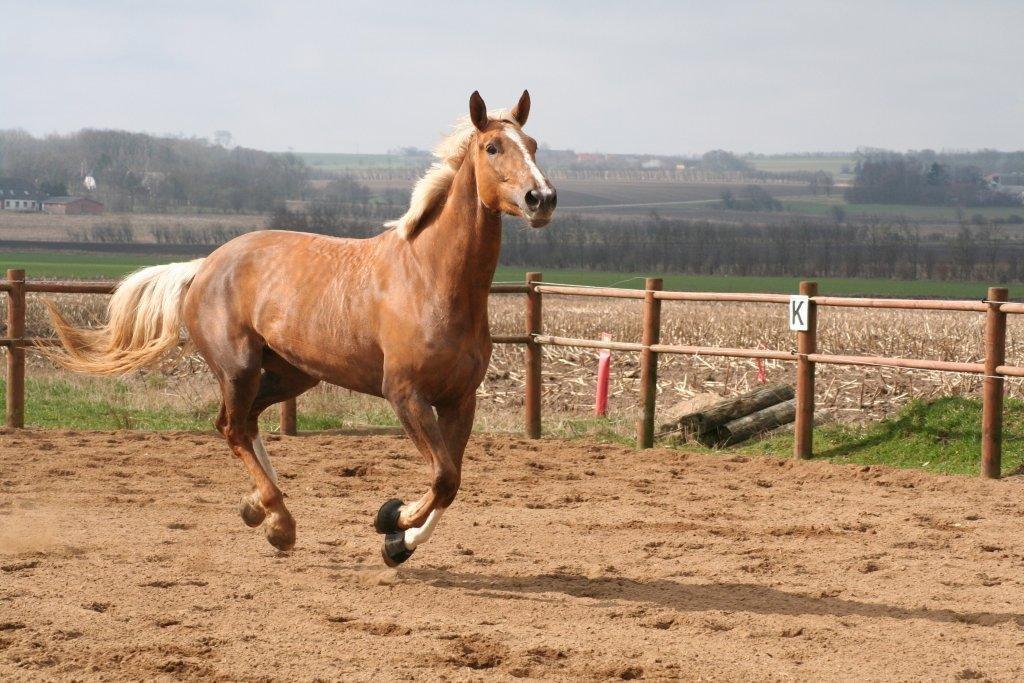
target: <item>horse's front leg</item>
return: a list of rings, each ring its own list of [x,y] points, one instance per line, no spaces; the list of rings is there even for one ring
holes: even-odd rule
[[[436,407],[437,420],[450,457],[461,480],[461,473],[464,453],[472,428],[475,414],[476,398],[474,393],[460,401],[449,404],[443,404]],[[422,526],[405,530],[404,535],[405,545],[410,549],[414,549],[429,540],[441,517],[453,501],[449,500],[446,505],[439,501]]]
[[[429,537],[440,518],[456,496],[461,481],[461,473],[452,457],[442,429],[431,405],[414,389],[399,385],[386,391],[387,397],[409,436],[431,466],[433,477],[430,488],[417,502],[406,505],[396,499],[386,502],[377,513],[375,527],[378,532],[386,534],[383,552],[384,562],[390,566],[396,566],[409,558],[417,546]],[[462,458],[459,449],[459,464]]]

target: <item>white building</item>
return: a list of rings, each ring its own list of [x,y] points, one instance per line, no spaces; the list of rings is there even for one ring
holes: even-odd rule
[[[31,182],[14,178],[0,178],[0,210],[22,212],[39,212],[42,207],[40,194]]]

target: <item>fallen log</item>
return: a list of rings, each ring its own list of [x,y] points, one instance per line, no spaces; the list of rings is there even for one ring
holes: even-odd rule
[[[795,398],[771,406],[729,422],[724,425],[714,432],[703,435],[699,439],[704,445],[717,446],[731,446],[795,421],[796,413],[796,402]]]
[[[729,422],[793,398],[795,394],[792,386],[782,383],[764,386],[737,397],[722,400],[702,410],[688,414],[661,426],[660,433],[665,434],[674,434],[682,438],[693,437],[700,439],[706,435],[713,434]]]

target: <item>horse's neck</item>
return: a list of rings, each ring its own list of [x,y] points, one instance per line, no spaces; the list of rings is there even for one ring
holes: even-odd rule
[[[443,208],[435,221],[423,228],[421,233],[415,237],[417,249],[429,264],[437,291],[449,297],[477,308],[481,305],[486,309],[486,300],[499,259],[501,242],[501,225],[500,214],[489,210],[481,204],[477,195],[475,170],[470,156],[457,173]]]

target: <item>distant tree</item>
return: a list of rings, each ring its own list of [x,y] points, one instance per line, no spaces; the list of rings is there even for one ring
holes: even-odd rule
[[[935,187],[941,187],[945,185],[949,182],[949,175],[947,171],[943,166],[936,162],[931,164],[931,165],[926,175],[926,180],[929,185]]]
[[[1020,202],[1010,195],[998,193],[987,186],[982,173],[978,167],[970,165],[949,166],[936,161],[926,161],[938,157],[934,152],[927,152],[924,160],[912,155],[881,153],[859,160],[854,185],[846,191],[847,200],[856,203],[880,203],[963,206],[1008,205]]]
[[[836,205],[831,207],[831,214],[835,223],[838,225],[840,225],[845,222],[846,216],[846,211],[840,206]]]
[[[722,207],[726,209],[733,209],[736,205],[736,201],[733,193],[730,189],[726,189],[721,192],[721,199]]]
[[[371,192],[367,186],[360,183],[350,176],[342,176],[330,182],[321,192],[322,199],[327,202],[337,204],[364,204],[368,202],[371,196]]]
[[[958,278],[969,279],[973,272],[976,250],[974,236],[969,228],[964,224],[950,241],[950,249],[952,260],[958,271]]]
[[[217,130],[214,134],[214,143],[219,146],[226,148],[230,147],[233,139],[233,137],[229,130]]]
[[[61,196],[67,196],[69,193],[67,183],[63,181],[51,180],[40,182],[39,189],[43,194],[50,197]]]
[[[781,203],[762,187],[755,185],[749,185],[744,188],[743,197],[738,199],[728,188],[721,193],[721,207],[727,209],[745,211],[780,211],[783,207]]]
[[[757,185],[748,185],[745,190],[753,209],[759,211],[781,211],[783,207],[781,203],[766,190],[762,187]]]
[[[834,180],[831,174],[826,173],[822,173],[821,184],[826,195],[831,197],[834,185]]]
[[[706,153],[702,156],[699,164],[701,169],[714,172],[748,172],[753,170],[751,166],[744,160],[729,152],[722,150],[713,150]]]

